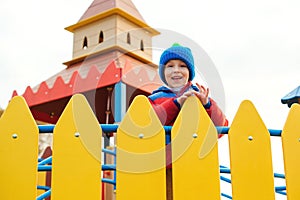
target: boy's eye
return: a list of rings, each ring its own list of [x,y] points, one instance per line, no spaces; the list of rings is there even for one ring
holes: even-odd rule
[[[179,66],[183,68],[188,66],[184,65],[181,65],[182,66]]]
[[[173,67],[173,65],[168,65],[165,67]]]

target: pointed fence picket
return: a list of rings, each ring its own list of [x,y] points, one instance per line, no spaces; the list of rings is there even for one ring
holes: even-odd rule
[[[289,199],[300,199],[300,175],[299,171],[300,167],[300,125],[300,106],[297,104],[293,104],[282,132],[282,143],[283,147],[284,165],[285,169],[286,183],[287,195]]]
[[[38,137],[39,131],[24,99],[20,97],[12,99],[7,108],[0,119],[0,199],[6,200],[21,199],[34,199],[36,195],[37,164],[38,160]]]
[[[187,100],[176,120],[172,129],[172,151],[173,191],[173,196],[174,200],[188,199],[192,200],[195,199],[208,199],[215,200],[220,199],[220,186],[218,154],[217,135],[217,131],[202,105],[196,97],[192,97]]]
[[[243,101],[239,108],[230,128],[229,133],[229,141],[231,162],[230,162],[232,186],[233,199],[241,199],[245,200],[249,199],[261,199],[268,200],[275,199],[274,180],[273,176],[270,135],[267,129],[258,114],[253,104],[249,101]]]
[[[166,199],[166,156],[165,131],[149,102],[145,96],[137,96],[132,103],[121,123],[116,126],[116,166],[101,164],[101,145],[102,129],[83,95],[77,94],[72,97],[54,128],[53,133],[53,157],[44,160],[38,165],[38,138],[39,128],[36,124],[23,97],[17,96],[12,99],[0,120],[0,199],[10,200],[31,199],[44,199],[51,194],[51,199],[83,199],[100,200],[102,195],[101,178],[101,165],[103,170],[116,170],[116,200],[139,199]],[[217,131],[200,102],[194,97],[189,97],[181,110],[171,131],[172,151],[167,153],[172,155],[173,200],[189,199],[201,199],[212,200],[221,199],[220,188],[220,176]],[[242,102],[228,132],[230,159],[230,167],[233,199],[275,199],[274,177],[272,161],[270,134],[252,103],[248,100]],[[300,200],[300,174],[298,170],[300,166],[299,156],[300,152],[300,106],[293,104],[282,132],[282,144],[284,160],[286,188],[280,190],[286,192],[289,200]],[[38,170],[52,170],[51,189],[37,197],[37,182]],[[41,163],[49,163],[42,167]]]
[[[85,98],[81,95],[75,95],[70,101],[66,107],[55,127],[53,135],[53,148],[52,173],[51,200],[72,199],[100,199],[101,191],[100,183],[101,155],[101,143],[102,131],[94,115]]]
[[[166,196],[165,193],[166,184],[165,157],[165,142],[164,129],[147,99],[139,96],[132,102],[132,106],[129,108],[120,125],[117,132],[117,156],[116,154],[117,171],[116,175],[117,179],[117,188],[116,199],[142,199],[146,200],[159,199],[164,200]]]

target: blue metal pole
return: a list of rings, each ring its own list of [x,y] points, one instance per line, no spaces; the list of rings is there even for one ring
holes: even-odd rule
[[[102,128],[103,132],[116,132],[118,128],[118,124],[100,124],[101,128]],[[53,133],[54,125],[38,125],[39,131],[39,133]],[[216,128],[219,135],[220,134],[228,134],[230,127],[217,126]],[[270,129],[268,129],[270,136],[281,136],[282,130]],[[166,134],[170,134],[171,132],[172,126],[164,126],[164,127]]]
[[[284,174],[274,173],[274,177],[276,178],[280,178],[285,179],[285,175]]]
[[[38,185],[37,188],[39,190],[43,190],[48,191],[46,190],[52,189],[48,186],[42,186]]]
[[[52,156],[50,156],[42,160],[38,163],[38,165],[42,165],[51,164],[52,162]]]
[[[225,197],[229,199],[231,199],[233,198],[229,195],[222,193],[221,192],[221,196]]]
[[[47,191],[36,198],[36,200],[42,200],[50,196],[51,194],[51,189]]]
[[[231,180],[230,179],[223,176],[220,176],[220,178],[223,182],[224,181],[228,183],[231,183]]]
[[[121,122],[125,114],[126,110],[126,85],[120,81],[121,82],[116,83],[115,85],[114,92],[115,96],[114,109],[114,118],[116,122]]]

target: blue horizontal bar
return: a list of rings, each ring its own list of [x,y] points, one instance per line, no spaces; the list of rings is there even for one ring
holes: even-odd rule
[[[116,152],[112,150],[104,149],[102,149],[102,152],[110,154],[115,156],[116,154]]]
[[[223,176],[220,176],[220,178],[223,182],[224,181],[228,183],[231,183],[231,180],[230,179]]]
[[[229,128],[229,127],[222,126],[218,126],[216,127],[218,134],[228,134]]]
[[[38,171],[51,171],[52,170],[52,166],[50,165],[38,165]]]
[[[221,192],[221,196],[225,197],[229,199],[231,199],[233,198],[229,195],[222,193]]]
[[[230,169],[226,168],[220,168],[220,173],[226,173],[230,174],[231,173]]]
[[[228,167],[222,165],[218,166],[221,168],[227,168],[228,170]]]
[[[286,190],[286,186],[276,186],[275,189],[275,191],[281,191]]]
[[[103,132],[107,133],[112,132],[116,132],[118,127],[118,124],[100,124],[101,127]],[[41,133],[53,133],[53,132],[55,125],[38,125],[39,131]]]
[[[104,164],[103,166],[102,164],[102,169],[103,171],[108,170],[116,170],[116,165],[114,164]],[[50,165],[38,165],[38,171],[50,171],[52,170],[52,166]]]
[[[285,175],[284,174],[274,173],[274,177],[276,178],[280,178],[285,179]]]
[[[269,131],[271,136],[281,136],[282,130],[268,129],[268,131]]]
[[[281,194],[286,196],[287,195],[286,192],[279,190],[280,191],[276,191],[276,193]]]
[[[37,164],[40,165],[52,164],[52,156],[50,156],[42,160]]]
[[[50,189],[52,189],[48,186],[42,186],[38,185],[37,188],[39,190],[46,190],[46,191]]]
[[[112,132],[116,132],[118,128],[118,124],[100,124],[101,127],[103,132],[107,133]],[[52,125],[38,125],[39,131],[39,133],[53,133],[54,127],[56,126]],[[218,126],[216,127],[218,134],[228,134],[230,127],[220,126]],[[271,136],[281,136],[282,130],[268,129],[269,132]],[[164,126],[164,127],[166,134],[170,134],[171,132],[172,126]]]
[[[102,164],[102,169],[103,171],[108,170],[116,170],[116,165],[114,164],[104,164],[103,166]]]
[[[54,127],[54,125],[38,125],[39,131],[39,133],[53,133]]]
[[[102,170],[116,170],[116,165],[114,164],[106,164],[102,165]],[[38,171],[51,171],[52,167],[51,165],[38,165]],[[222,173],[226,173],[230,174],[230,169],[226,168],[220,168],[220,172]]]
[[[50,196],[51,194],[51,189],[49,189],[49,190],[37,197],[36,200],[42,200]]]
[[[102,182],[107,183],[114,185],[116,185],[116,182],[114,180],[105,178],[102,178]]]

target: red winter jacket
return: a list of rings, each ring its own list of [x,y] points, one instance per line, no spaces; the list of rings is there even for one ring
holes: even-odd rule
[[[178,97],[169,87],[161,86],[151,94],[148,98],[161,122],[163,125],[170,126],[174,123],[178,115],[181,108],[180,104],[177,102],[176,98]],[[211,119],[215,126],[228,126],[228,121],[223,113],[214,100],[211,97],[208,104],[204,106],[204,107]],[[171,144],[168,144],[166,148],[167,155],[166,156],[167,168],[171,168],[172,159],[171,158]],[[190,88],[194,89],[195,91],[199,91],[199,88],[189,82],[187,86],[184,87],[183,91],[179,92],[182,94],[185,91]],[[218,135],[219,138],[224,135]]]
[[[175,98],[179,97],[170,89],[164,86],[161,86],[156,90],[148,97],[154,109],[162,124],[167,126],[172,125],[173,125],[180,110],[180,105]],[[216,103],[211,97],[208,104],[204,106],[208,114],[212,120],[215,126],[228,126],[228,121],[223,113]],[[197,87],[189,82],[188,86],[196,91],[199,91],[198,87]],[[181,92],[182,93],[185,91]]]

